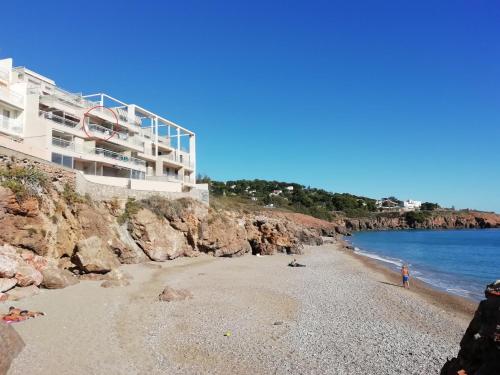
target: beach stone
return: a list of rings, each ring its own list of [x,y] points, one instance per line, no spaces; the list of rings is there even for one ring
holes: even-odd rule
[[[101,287],[107,288],[112,287],[121,287],[130,285],[130,280],[134,279],[133,278],[130,274],[122,270],[118,269],[114,269],[107,274],[105,276],[106,280],[101,283]]]
[[[119,280],[106,280],[101,283],[101,287],[105,288],[118,287],[122,287],[130,285],[130,282],[126,279],[123,279]]]
[[[8,300],[9,299],[9,295],[6,293],[0,292],[0,302],[3,302]]]
[[[10,367],[11,363],[17,356],[21,352],[25,345],[20,335],[16,332],[14,328],[4,323],[0,322],[0,374],[6,374]]]
[[[193,296],[191,292],[185,289],[175,289],[168,286],[167,285],[159,296],[159,300],[165,302],[179,301],[193,298]]]
[[[0,292],[5,292],[11,289],[16,286],[17,282],[18,281],[14,278],[7,279],[5,278],[0,278]]]
[[[8,292],[9,297],[8,300],[11,301],[16,301],[25,298],[33,296],[39,294],[39,288],[33,285],[29,285],[31,286],[23,287],[17,287],[13,289]]]
[[[0,277],[5,278],[11,278],[15,275],[18,264],[16,261],[9,256],[4,254],[0,254]]]
[[[72,273],[67,270],[61,269],[54,267],[46,267],[42,272],[43,280],[41,285],[45,288],[50,289],[61,289],[73,285],[77,284],[79,281]]]
[[[17,280],[17,285],[23,287],[30,286],[28,285],[33,285],[37,286],[41,284],[43,280],[43,277],[40,271],[28,264],[24,262],[17,266],[15,277]]]
[[[98,273],[105,273],[110,271],[115,268],[119,267],[120,263],[116,256],[104,245],[99,237],[93,236],[77,242],[77,251],[72,258],[73,262],[82,270],[89,273],[93,272]]]

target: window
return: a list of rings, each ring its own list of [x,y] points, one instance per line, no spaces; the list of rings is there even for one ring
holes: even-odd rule
[[[140,171],[135,170],[131,170],[131,176],[129,176],[133,179],[145,179],[145,173]]]
[[[52,153],[51,161],[55,163],[73,169],[73,157],[68,156],[56,153]]]

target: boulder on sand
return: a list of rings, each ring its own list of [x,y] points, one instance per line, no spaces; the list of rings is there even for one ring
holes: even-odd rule
[[[106,273],[120,266],[120,263],[116,256],[103,244],[101,239],[97,236],[93,236],[77,242],[77,250],[72,259],[75,264],[82,270],[85,272]]]
[[[3,292],[5,292],[13,288],[17,284],[17,280],[14,278],[7,279],[5,278],[0,278],[0,293]]]
[[[11,363],[17,355],[21,352],[24,347],[24,342],[14,328],[4,323],[0,322],[0,374],[6,374],[10,367]]]
[[[43,280],[43,277],[40,271],[39,271],[32,266],[22,261],[22,263],[20,262],[17,267],[15,277],[17,280],[17,285],[23,287],[30,286],[28,285],[33,285],[37,286],[41,284]]]
[[[43,281],[41,285],[45,288],[50,289],[59,289],[67,287],[73,285],[77,284],[79,281],[72,273],[67,270],[58,268],[54,266],[50,266],[42,270]]]

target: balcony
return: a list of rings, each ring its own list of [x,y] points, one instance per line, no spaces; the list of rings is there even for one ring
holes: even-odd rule
[[[18,108],[22,109],[24,106],[24,97],[16,92],[13,91],[7,87],[3,86],[0,86],[0,101],[2,101],[10,105],[12,105]]]
[[[56,123],[73,129],[77,127],[81,121],[77,121],[73,119],[66,118],[64,115],[62,116],[57,115],[51,112],[41,111],[39,111],[39,116],[46,119],[50,120]]]
[[[88,127],[91,133],[95,134],[101,138],[109,139],[111,136],[110,142],[118,140],[132,144],[141,148],[144,146],[144,142],[124,132],[117,132],[119,131],[114,132],[114,130],[97,124],[89,123]],[[113,132],[114,136],[112,138]]]
[[[23,132],[23,124],[19,120],[4,116],[0,113],[0,130],[7,133],[18,136],[22,136]]]
[[[142,160],[133,157],[127,156],[121,154],[107,149],[101,148],[95,148],[81,152],[76,151],[75,148],[74,142],[62,138],[56,137],[52,137],[52,145],[56,147],[70,151],[77,152],[80,154],[98,155],[108,159],[123,162],[137,166],[142,167],[146,167],[146,162]]]
[[[66,140],[62,138],[56,137],[52,137],[52,145],[56,147],[62,148],[68,150],[73,151],[75,150],[74,143],[70,141]]]
[[[162,158],[175,163],[180,164],[188,168],[193,169],[195,164],[191,162],[189,154],[179,154],[176,152],[171,152],[171,153],[163,155],[161,155]]]
[[[91,108],[99,104],[87,100],[80,95],[71,93],[57,87],[54,87],[53,94],[49,96],[58,100],[58,101],[71,106],[79,108]]]
[[[144,167],[146,166],[146,162],[143,160],[138,159],[133,157],[126,156],[116,152],[109,150],[101,148],[96,148],[93,150],[96,155],[104,156],[103,157],[132,164],[139,166]]]

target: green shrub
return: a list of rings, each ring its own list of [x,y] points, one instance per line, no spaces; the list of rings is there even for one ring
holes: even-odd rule
[[[83,196],[76,192],[69,184],[65,184],[64,187],[62,194],[63,199],[65,200],[67,204],[72,205],[78,203],[86,203],[87,199]]]
[[[8,188],[16,195],[16,199],[20,202],[30,197],[35,197],[40,198],[43,191],[47,189],[48,180],[45,174],[36,168],[30,167],[26,168],[22,167],[13,167],[11,168],[0,168],[0,184],[4,187]]]
[[[413,227],[414,225],[418,223],[419,224],[424,223],[426,219],[428,219],[431,215],[431,213],[427,211],[411,211],[405,213],[405,219],[408,225]]]
[[[129,198],[125,206],[125,210],[124,211],[117,219],[117,220],[120,225],[123,224],[136,214],[138,213],[141,208],[141,204],[138,202],[133,198]]]
[[[159,196],[152,196],[152,197],[142,200],[142,204],[147,208],[154,212],[157,216],[166,218],[172,220],[183,215],[183,213],[192,203],[191,199],[184,198],[173,200],[167,199],[163,197]]]

